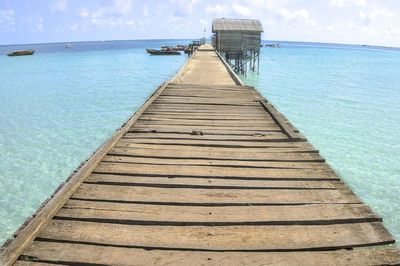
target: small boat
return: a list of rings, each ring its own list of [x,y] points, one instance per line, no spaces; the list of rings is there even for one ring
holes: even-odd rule
[[[9,56],[18,56],[31,55],[36,51],[32,50],[25,50],[23,51],[17,51],[12,53],[6,54]]]
[[[67,44],[66,43],[65,48],[73,48],[73,45],[71,44]]]
[[[263,46],[270,47],[280,47],[280,44],[266,44]]]
[[[146,51],[152,55],[179,55],[182,53],[175,51],[167,51],[151,49],[150,48],[146,48]]]
[[[178,51],[184,51],[186,49],[187,45],[183,45],[177,44],[175,50]]]

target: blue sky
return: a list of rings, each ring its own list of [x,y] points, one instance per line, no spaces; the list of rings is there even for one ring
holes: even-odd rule
[[[65,42],[99,40],[163,39],[168,38],[200,38],[203,34],[203,28],[207,26],[207,35],[210,35],[212,19],[217,17],[236,18],[252,18],[261,20],[264,27],[263,39],[274,40],[309,41],[400,46],[400,0],[243,0],[239,1],[231,0],[214,1],[210,0],[150,0],[146,1],[110,0],[0,0],[0,44],[55,42]]]

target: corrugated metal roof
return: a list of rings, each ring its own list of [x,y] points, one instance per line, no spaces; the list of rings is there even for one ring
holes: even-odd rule
[[[222,31],[254,31],[263,32],[263,28],[261,23],[259,20],[241,19],[230,19],[222,18],[220,19],[215,19],[213,20],[212,29],[213,32]]]

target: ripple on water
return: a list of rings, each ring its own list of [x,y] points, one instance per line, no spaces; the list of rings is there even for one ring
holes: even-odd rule
[[[362,49],[332,49],[328,46],[320,47],[295,47],[289,43],[278,49],[262,49],[260,65],[260,75],[249,73],[244,83],[254,86],[288,118],[305,135],[312,144],[318,148],[327,161],[358,196],[384,218],[384,223],[396,239],[400,239],[400,169],[398,161],[400,154],[399,134],[400,130],[400,91],[398,87],[400,80],[398,73],[400,66],[400,55],[398,51]]]
[[[0,244],[10,237],[20,224],[40,206],[83,160],[87,158],[123,124],[144,102],[159,85],[172,77],[186,62],[187,56],[165,57],[151,57],[145,51],[144,47],[157,47],[165,41],[132,41],[112,44],[108,43],[108,50],[101,49],[93,50],[93,43],[74,45],[79,50],[66,52],[63,45],[56,47],[60,44],[37,46],[35,56],[12,59],[5,56],[0,56],[0,90],[2,94],[0,99]],[[8,48],[0,47],[0,53],[4,54],[3,50]]]

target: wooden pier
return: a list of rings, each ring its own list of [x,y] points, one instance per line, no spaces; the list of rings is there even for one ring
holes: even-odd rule
[[[15,238],[4,246],[0,258],[0,265],[137,265],[387,265],[400,264],[400,252],[397,247],[381,246],[394,243],[394,239],[383,226],[382,219],[350,191],[315,149],[296,128],[252,87],[245,86],[211,47],[204,46],[191,57],[174,79],[162,85],[131,119],[94,153],[16,234]]]

